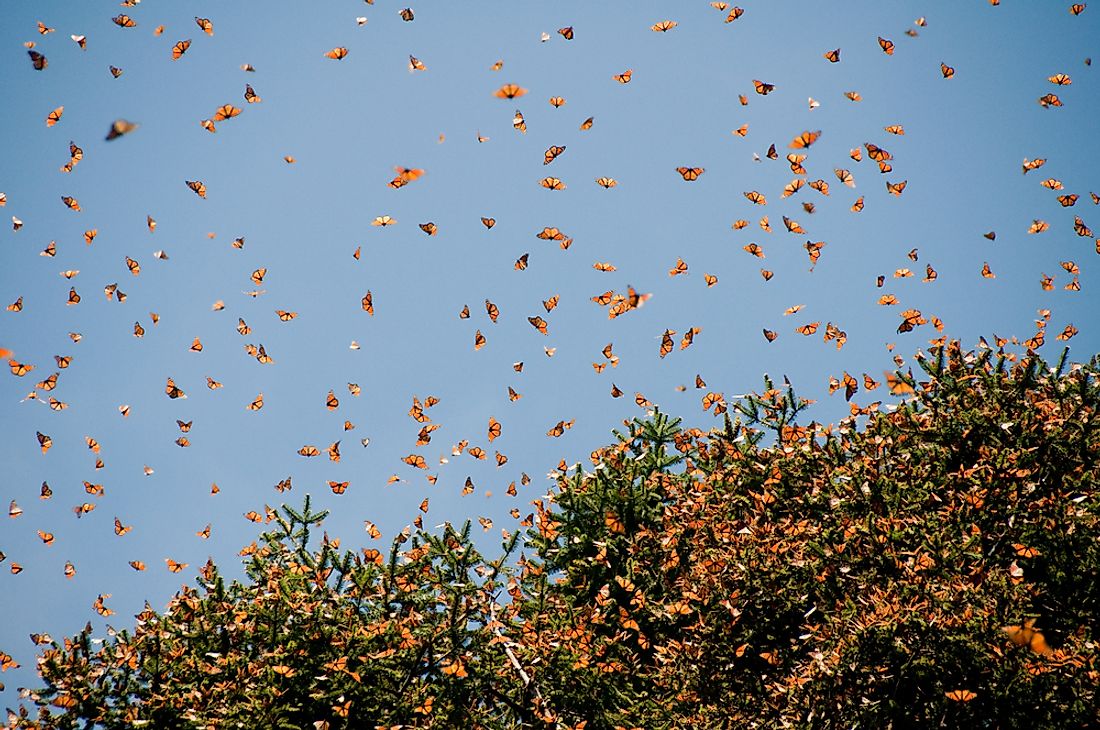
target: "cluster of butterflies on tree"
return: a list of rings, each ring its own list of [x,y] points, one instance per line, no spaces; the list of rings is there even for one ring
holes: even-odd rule
[[[845,160],[828,163],[829,172],[812,179],[808,169],[814,146],[829,130],[804,130],[753,155],[756,161],[789,166],[791,180],[779,190],[741,190],[744,199],[761,211],[800,195],[800,210],[782,212],[774,222],[771,215],[763,211],[757,219],[739,218],[732,223],[733,235],[746,236],[754,229],[771,234],[773,229],[801,238],[811,272],[825,253],[827,242],[812,240],[808,216],[824,205],[870,179],[882,180],[861,194],[851,193],[843,202],[853,216],[863,212],[867,197],[877,194],[887,200],[904,196],[909,182],[899,168],[903,166],[890,150],[889,139],[905,135],[904,125],[895,123],[883,127],[883,139],[853,143]],[[69,407],[56,391],[74,358],[67,354],[54,357],[55,372],[41,377],[51,364],[25,361],[18,355],[18,343],[0,341],[0,355],[6,359],[12,376],[37,382],[27,399],[42,401],[58,413]],[[601,176],[579,183],[553,176],[553,163],[568,152],[569,144],[552,144],[542,152],[542,162],[549,174],[530,182],[554,195],[574,184],[594,184],[613,196],[629,186],[610,176]],[[458,442],[450,452],[454,457],[463,454],[504,467],[509,457],[492,446],[505,430],[501,420],[489,415],[484,433]],[[817,337],[841,350],[849,337],[839,323],[808,320],[784,329],[763,327],[759,334],[767,344],[783,336]],[[626,316],[643,306],[653,295],[630,286],[593,293],[590,301],[611,319]],[[246,115],[245,110],[264,101],[250,82],[243,82],[242,97],[219,106],[195,122],[208,132],[216,135],[219,126]],[[1073,230],[1080,237],[1094,237],[1093,231],[1074,210],[1079,202],[1100,204],[1100,195],[1068,192],[1062,182],[1053,176],[1040,180],[1038,185],[1054,193],[1071,218]],[[942,332],[945,323],[936,315],[905,307],[895,294],[883,293],[877,298],[877,305],[899,308],[897,334],[903,334],[928,325]],[[25,43],[32,73],[56,73],[47,56],[56,29],[39,21],[37,29],[39,39]],[[415,449],[427,446],[440,425],[431,418],[431,408],[440,400],[434,396],[413,399],[408,415],[419,426]],[[693,326],[680,331],[666,329],[655,334],[658,344],[653,354],[659,358],[690,348],[703,329]],[[936,282],[938,271],[929,263],[919,267],[916,247],[907,253],[912,264],[878,276],[874,286],[882,289],[888,280],[921,276],[924,283]],[[859,390],[874,391],[883,383],[865,372],[859,377],[846,373],[829,379],[829,392],[842,391],[849,401]],[[676,184],[697,185],[708,173],[700,160],[686,160],[666,173]],[[737,97],[743,107],[782,91],[782,83],[753,79]],[[475,327],[469,341],[473,350],[481,350],[490,339],[486,333],[502,314],[499,305],[485,298],[484,310],[489,326]],[[702,392],[702,408],[718,416],[726,412],[728,405],[724,394],[708,390],[705,380],[697,374],[693,385]],[[341,460],[341,441],[327,444],[304,443],[296,452],[305,459],[325,457],[335,463]],[[141,0],[126,0],[126,10],[111,19],[122,33],[149,32],[133,10]],[[541,301],[544,312],[526,317],[531,327],[541,335],[549,335],[559,295]],[[188,55],[196,53],[191,37],[165,42],[165,63],[186,63]],[[426,175],[425,169],[397,166],[391,180],[378,182],[395,190],[414,184]],[[751,12],[725,2],[711,2],[721,23],[751,23]],[[121,137],[140,132],[138,122],[118,118],[105,126],[105,140],[117,146]],[[516,83],[506,83],[485,90],[486,97],[512,102],[526,97],[530,90]],[[102,484],[83,482],[90,499],[72,507],[77,518],[92,512],[106,490]],[[562,251],[569,249],[574,239],[558,228],[545,226],[533,233],[538,240],[557,243]],[[355,47],[317,48],[316,55],[340,64],[354,62]],[[602,349],[592,367],[598,375],[620,364],[612,343]],[[218,194],[201,179],[179,181],[181,194],[193,194],[202,199]],[[173,400],[186,398],[192,383],[179,384],[165,374],[164,396]],[[748,241],[741,246],[748,262],[764,264],[767,254],[764,244]],[[69,160],[59,170],[64,174],[74,174],[85,153],[79,144],[69,142]],[[568,26],[557,29],[557,37],[543,32],[541,42],[568,43],[584,30]],[[1031,349],[1043,344],[1051,312],[1043,310],[1035,335],[1023,343]],[[261,344],[243,343],[246,353],[260,364],[270,365],[276,362]],[[399,460],[409,467],[425,473],[432,469],[428,458],[414,451]],[[1080,268],[1069,259],[1060,263],[1070,278],[1063,289],[1080,290]],[[655,22],[650,29],[657,34],[690,32],[671,19]],[[526,116],[518,108],[508,112],[514,132],[523,136],[528,132]],[[65,106],[59,106],[44,115],[44,125],[64,128]],[[610,85],[629,85],[634,79],[634,70],[626,67],[605,80]],[[889,57],[899,49],[894,40],[881,36],[867,39]],[[192,31],[214,37],[215,21],[195,16]],[[133,322],[131,334],[138,339],[159,322],[158,314],[151,312],[149,323]],[[822,48],[821,64],[843,63],[843,48]],[[1047,160],[1040,157],[1022,160],[1022,173],[1036,176]],[[882,379],[893,394],[903,394],[910,389],[900,378],[887,374]],[[191,421],[178,420],[177,447],[188,448]],[[1054,109],[1066,103],[1052,90],[1036,100],[1043,108]],[[687,275],[692,267],[679,256],[666,272],[672,278]],[[117,282],[104,287],[106,299],[124,303],[128,297]],[[547,429],[547,437],[560,437],[575,424],[573,420],[559,420]],[[89,43],[112,43],[110,39],[71,34],[70,41],[85,50]],[[1058,73],[1047,79],[1061,93],[1074,82],[1068,73]],[[416,223],[426,237],[444,234],[444,227],[430,220]],[[318,406],[333,412],[340,407],[340,396],[332,389]],[[369,289],[360,298],[362,310],[372,318],[375,314],[375,298]],[[54,445],[50,434],[38,431],[34,438],[43,455]],[[89,435],[85,444],[94,456],[97,470],[103,467],[99,443]],[[80,202],[70,194],[60,197],[60,205],[76,214],[82,211]],[[957,69],[942,60],[938,63],[944,84],[953,82]],[[273,512],[269,509],[249,512],[244,517],[253,522],[271,521]],[[6,304],[7,316],[18,316],[25,306],[23,295]],[[407,61],[410,73],[426,73],[428,66],[412,54]],[[399,224],[391,215],[379,215],[370,224],[383,229]],[[135,277],[142,273],[142,263],[126,255],[126,272]],[[57,257],[65,246],[52,241],[40,252],[43,257]],[[258,412],[265,406],[262,391],[241,407]],[[66,304],[77,307],[84,298],[74,283],[69,290]],[[1026,233],[1036,235],[1049,231],[1051,223],[1036,219]],[[263,285],[267,268],[255,268],[247,278],[257,287]],[[299,316],[295,311],[276,309],[273,314],[281,322],[290,322]],[[928,22],[920,17],[904,34],[915,39]],[[591,115],[581,122],[577,134],[588,134],[598,123]],[[243,339],[252,334],[252,326],[239,317],[235,329]],[[529,254],[525,253],[511,264],[518,273],[529,269]],[[349,481],[328,481],[333,494],[343,494],[349,488]],[[90,225],[83,235],[83,244],[92,247],[99,231]],[[719,285],[718,275],[705,270],[701,282],[708,288]],[[609,261],[597,261],[591,267],[600,272],[615,272],[617,267]],[[1057,340],[1067,340],[1078,333],[1072,323],[1056,334]],[[14,498],[9,505],[8,516],[16,520],[24,511]],[[418,17],[410,7],[399,10],[400,20],[411,23]],[[652,408],[653,402],[638,391],[633,398],[640,408]],[[1054,277],[1043,274],[1039,285],[1048,292],[1056,287]],[[178,573],[188,565],[165,557],[167,569]],[[121,537],[132,528],[115,517],[114,532]],[[101,594],[94,608],[103,616],[112,614]],[[758,271],[765,283],[775,277],[775,271],[762,265]],[[201,337],[193,337],[188,350],[198,353],[204,349]],[[39,529],[38,534],[45,546],[54,543],[54,534]],[[551,96],[547,102],[557,110],[566,104],[565,97]],[[469,304],[456,313],[461,321],[474,318]],[[749,133],[748,123],[732,130],[734,137],[745,138]],[[347,382],[348,395],[359,397],[362,388],[354,382]],[[513,403],[523,395],[509,383],[506,394]],[[223,384],[209,375],[204,385],[213,392]],[[858,91],[843,94],[849,104],[863,101]],[[479,217],[486,231],[497,225],[494,217]],[[7,563],[11,573],[19,574],[24,567],[15,559]],[[979,274],[984,278],[996,277],[989,263],[985,263]],[[16,215],[11,216],[12,229],[18,233],[25,223]],[[627,394],[612,382],[609,395],[617,399]],[[290,476],[274,486],[280,493],[291,488]],[[59,273],[67,280],[75,280],[80,271],[68,269]],[[40,498],[50,499],[53,489],[43,481]],[[249,78],[258,71],[250,63],[239,67]],[[1085,3],[1071,5],[1069,11],[1076,16],[1085,11]],[[852,411],[869,413],[879,405],[875,403],[861,409],[852,403]],[[106,70],[117,79],[125,70],[112,65]],[[145,222],[151,234],[156,230],[156,221],[150,214]],[[130,417],[130,405],[118,406],[119,417]],[[136,571],[146,570],[145,563],[136,559],[129,562]],[[796,315],[804,306],[793,304],[783,315]],[[473,492],[474,483],[467,476],[462,493]],[[74,346],[84,338],[76,331],[68,333]],[[160,249],[153,254],[156,259],[167,262],[169,255]],[[246,243],[243,236],[232,241],[233,248],[242,249]],[[65,575],[71,578],[77,568],[71,562],[66,564]],[[152,29],[153,35],[160,37],[167,29],[161,24]],[[489,68],[501,72],[505,61],[497,60]],[[259,288],[244,293],[255,298],[265,293]],[[197,533],[200,537],[210,537],[210,524]],[[435,485],[439,475],[426,473],[428,483]],[[420,505],[422,513],[428,513],[429,501],[426,497]],[[477,143],[487,143],[489,138],[476,131]],[[513,369],[519,375],[523,370],[523,362],[514,362]],[[371,522],[367,530],[376,538],[380,533]],[[8,205],[8,196],[0,191],[0,206]],[[356,424],[346,419],[343,430],[352,431]],[[514,480],[506,489],[511,496],[517,494]],[[544,347],[547,358],[555,355],[555,347]],[[349,253],[356,262],[360,259],[361,249]],[[820,101],[809,99],[810,110],[820,106]],[[481,523],[487,530],[493,523],[483,516]],[[297,163],[289,154],[283,158],[287,165]],[[361,16],[354,20],[360,27],[368,22]],[[994,241],[997,232],[989,231],[985,237]],[[379,303],[379,317],[389,315]],[[519,509],[512,509],[512,517],[521,518]],[[405,480],[395,473],[389,482]],[[524,472],[520,483],[530,483]],[[1096,251],[1100,254],[1100,239],[1096,240]],[[225,309],[221,300],[213,308]],[[181,28],[178,36],[189,35]],[[215,483],[210,491],[220,491]],[[145,467],[146,476],[154,471]]]

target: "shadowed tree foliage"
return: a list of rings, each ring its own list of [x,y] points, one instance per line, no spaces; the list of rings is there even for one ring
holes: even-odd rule
[[[44,648],[38,667],[45,685],[8,716],[12,727],[570,728],[913,727],[1093,727],[1098,720],[1100,581],[1100,389],[1098,363],[1051,368],[1030,353],[1022,358],[986,348],[967,353],[951,341],[918,358],[923,375],[899,374],[894,391],[913,391],[898,407],[853,407],[853,416],[828,426],[796,424],[807,402],[768,381],[764,392],[733,403],[722,428],[704,434],[660,413],[628,423],[615,444],[592,452],[592,470],[563,471],[550,498],[535,501],[526,536],[507,535],[499,558],[488,561],[471,544],[469,524],[435,534],[406,530],[388,554],[342,551],[336,539],[310,540],[325,514],[283,507],[258,545],[247,547],[247,582],[226,584],[212,563],[160,613],[146,609],[133,627],[94,643],[91,629]]]

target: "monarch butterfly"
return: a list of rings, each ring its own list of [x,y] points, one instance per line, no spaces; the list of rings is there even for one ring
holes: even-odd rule
[[[1093,233],[1092,231],[1079,216],[1075,216],[1074,229],[1077,234],[1082,237],[1092,237]]]
[[[559,300],[559,295],[555,295],[546,300],[543,301],[543,305],[546,311],[549,312],[556,308],[558,304]]]
[[[1060,334],[1056,336],[1056,339],[1060,341],[1067,341],[1076,335],[1079,331],[1073,324],[1067,324],[1066,326]]]
[[[902,125],[891,125],[884,127],[884,131],[891,134],[898,135],[904,135],[904,129]]]
[[[825,59],[832,63],[836,63],[840,61],[840,47],[831,51],[828,51],[822,55]]]
[[[395,219],[388,215],[382,215],[384,216],[379,216],[373,219],[371,225],[378,227],[384,227],[398,223]]]
[[[1069,11],[1074,15],[1080,15],[1084,11],[1086,7],[1086,3],[1075,3],[1070,6]]]
[[[620,83],[625,84],[629,83],[631,81],[632,73],[632,69],[629,69],[624,72],[620,74],[616,74],[611,77]]]
[[[560,108],[562,106],[566,103],[564,98],[559,96],[549,97],[549,103],[556,108]]]
[[[409,55],[409,60],[408,64],[410,72],[418,71],[422,71],[426,70],[426,65],[415,56]]]
[[[1048,94],[1038,99],[1038,103],[1044,108],[1057,107],[1063,106],[1063,104],[1057,95],[1053,94]]]
[[[888,192],[896,196],[900,196],[904,190],[907,184],[907,180],[904,180],[899,183],[894,183],[886,182],[886,188]]]
[[[403,458],[402,461],[407,464],[416,468],[423,469],[427,469],[427,465],[426,461],[422,455],[412,454]]]
[[[475,339],[474,348],[476,352],[486,345],[486,339],[478,329],[475,333]]]
[[[336,47],[323,54],[328,58],[335,60],[341,60],[348,55],[348,49],[345,47]]]
[[[669,277],[676,276],[682,274],[687,273],[688,267],[686,263],[679,257],[674,267],[669,270]]]
[[[560,241],[565,239],[566,237],[559,229],[552,227],[544,227],[544,229],[535,236],[538,238],[544,240],[553,240]]]
[[[16,301],[6,307],[7,311],[15,312],[19,312],[23,310],[23,298],[21,295]]]
[[[796,178],[784,187],[781,197],[786,198],[798,192],[804,185],[804,181],[800,178]]]
[[[181,389],[177,387],[172,378],[167,378],[165,391],[167,396],[171,399],[177,399],[181,398],[185,399],[187,396]]]
[[[1067,195],[1058,196],[1058,200],[1063,207],[1072,207],[1076,202],[1079,198],[1079,196],[1075,194]]]
[[[411,8],[405,8],[400,11],[399,15],[404,22],[410,22],[414,20],[414,13]]]
[[[663,20],[651,26],[651,30],[655,32],[666,32],[674,28],[679,24],[675,21],[669,20]]]
[[[61,199],[65,206],[76,212],[80,212],[81,208],[78,201],[74,198],[69,196],[62,196]]]
[[[190,346],[190,350],[194,352],[200,352],[203,350],[203,346],[200,340],[197,336],[193,341],[192,345]]]
[[[595,180],[596,184],[597,184],[606,189],[617,186],[617,182],[614,178],[602,177]]]
[[[941,61],[940,67],[943,78],[948,79],[952,78],[955,74],[955,70],[953,67],[949,66],[942,62]]]
[[[515,84],[505,84],[496,90],[493,95],[498,98],[507,99],[513,99],[525,95],[528,91],[528,90]]]
[[[180,572],[190,564],[186,563],[179,563],[175,561],[170,558],[165,559],[167,567],[170,572],[176,573]]]
[[[821,130],[816,131],[806,131],[793,139],[789,146],[791,149],[801,149],[810,147],[821,135]]]
[[[805,231],[798,222],[783,215],[783,221],[788,231],[789,232],[797,234],[804,234]]]
[[[823,195],[828,196],[829,194],[829,184],[823,180],[819,179],[809,183],[810,187]]]
[[[687,167],[677,167],[676,170],[682,177],[686,181],[694,181],[705,172],[705,168]]]
[[[854,91],[848,91],[844,92],[844,96],[850,100],[854,102],[858,102],[862,101],[862,97],[858,92]]]
[[[32,65],[35,69],[40,71],[45,69],[48,65],[48,59],[42,54],[33,50],[27,50],[32,63]]]
[[[743,247],[743,251],[744,250],[754,256],[761,258],[766,258],[762,248],[756,243],[750,243]]]
[[[795,328],[796,333],[808,336],[815,334],[819,326],[820,322],[814,322]]]
[[[495,226],[496,222],[495,218],[481,217],[481,221],[486,228],[490,229]]]
[[[1026,646],[1034,652],[1043,656],[1050,656],[1054,653],[1042,634],[1034,628],[1035,618],[1029,618],[1020,625],[1011,625],[1002,627],[1002,631],[1006,633],[1010,641],[1018,646]]]
[[[985,278],[996,278],[996,276],[991,270],[988,262],[984,262],[982,268],[981,275]]]
[[[736,130],[732,130],[732,133],[739,136],[744,137],[746,136],[749,128],[749,125],[746,123]]]
[[[64,106],[59,106],[48,114],[45,123],[47,127],[51,127],[59,122],[63,114]]]
[[[695,327],[690,327],[685,332],[680,345],[680,349],[683,350],[690,346],[693,342],[695,335],[701,333],[701,328]]]
[[[541,333],[544,335],[548,334],[547,328],[548,324],[544,319],[539,316],[529,317],[528,318],[529,323]]]
[[[589,130],[593,125],[594,121],[594,117],[588,117],[580,126],[580,130],[583,131]]]
[[[840,350],[846,342],[847,336],[846,332],[841,330],[830,322],[826,322],[826,331],[823,338],[824,343],[835,340],[837,350]]]
[[[521,112],[517,108],[513,121],[513,128],[524,134],[526,133],[527,129],[524,118]]]
[[[188,187],[194,191],[199,197],[205,199],[206,197],[206,185],[200,181],[185,181]]]
[[[902,321],[897,330],[899,334],[911,331],[916,327],[927,323],[927,320],[922,317],[920,310],[912,309],[902,311],[901,315]]]
[[[214,115],[212,116],[211,121],[218,122],[232,118],[241,114],[242,110],[230,104],[225,104],[217,109]]]
[[[757,94],[766,95],[774,91],[776,85],[753,79],[753,83]]]
[[[136,22],[128,16],[124,14],[121,14],[111,19],[113,22],[120,27],[125,28],[129,28],[136,27]]]
[[[369,289],[361,300],[362,309],[372,316],[374,315],[374,309],[372,293]]]
[[[510,401],[514,402],[522,397],[522,395],[516,391],[510,386],[508,388],[509,397]]]
[[[250,84],[246,84],[246,88],[244,94],[244,98],[249,104],[262,102],[262,98],[256,94]]]
[[[141,561],[136,560],[132,560],[127,563],[136,571],[142,571],[146,570],[146,565]]]
[[[114,66],[109,66],[109,70],[113,77],[117,79],[122,75],[123,71],[122,69]]]
[[[878,42],[881,48],[886,55],[893,55],[895,46],[893,42],[887,39],[878,36]]]
[[[314,446],[310,445],[305,445],[296,452],[301,456],[310,458],[318,456],[320,452],[318,448]]]
[[[188,50],[192,42],[189,38],[186,40],[182,40],[174,44],[172,51],[172,60],[178,60]]]
[[[550,190],[564,190],[566,187],[559,178],[547,177],[538,182],[541,186]]]
[[[606,272],[612,272],[617,270],[615,266],[608,262],[596,262],[593,264],[593,268],[599,271]]]
[[[551,145],[544,153],[544,165],[547,165],[554,161],[557,157],[565,151],[566,147],[564,146],[555,146]]]
[[[741,8],[736,6],[730,11],[724,22],[726,23],[730,23],[736,20],[742,16],[745,11]]]
[[[209,36],[214,34],[212,22],[209,19],[196,16],[194,19],[199,28]]]
[[[958,689],[945,692],[945,697],[953,701],[964,702],[970,701],[977,697],[977,694],[972,691],[965,689]]]

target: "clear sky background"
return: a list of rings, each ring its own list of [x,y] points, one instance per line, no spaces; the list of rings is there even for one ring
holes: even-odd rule
[[[147,599],[157,609],[209,557],[237,576],[240,550],[262,531],[242,515],[313,495],[317,505],[335,510],[325,527],[348,546],[385,545],[431,498],[425,525],[489,516],[496,525],[481,538],[488,551],[547,488],[546,472],[609,442],[621,420],[641,415],[635,392],[701,428],[716,423],[699,405],[704,393],[759,390],[763,373],[789,376],[802,395],[820,399],[810,416],[828,422],[848,413],[841,395],[827,395],[829,376],[882,374],[941,334],[928,325],[899,336],[899,311],[911,307],[941,318],[951,338],[1031,337],[1039,308],[1052,311],[1044,354],[1055,359],[1063,346],[1054,336],[1073,323],[1072,358],[1085,361],[1099,350],[1094,239],[1074,234],[1074,215],[1100,230],[1097,136],[1100,90],[1088,56],[1100,56],[1100,6],[1072,16],[1068,2],[749,2],[735,23],[707,3],[417,3],[410,23],[393,2],[268,3],[68,2],[5,3],[0,30],[0,193],[0,305],[23,299],[22,312],[0,311],[0,346],[34,371],[0,377],[0,497],[24,510],[0,524],[0,648],[23,666],[0,675],[6,705],[35,680],[31,631],[64,636],[83,626],[99,593],[117,614],[93,623],[127,627]],[[809,129],[823,132],[807,154],[805,179],[829,182],[828,197],[806,187],[785,201],[779,194],[794,176],[784,157],[792,138]],[[644,307],[613,320],[590,297],[629,286],[653,295]],[[410,405],[431,395],[441,400],[428,414],[441,428],[419,449]],[[866,141],[892,152],[893,173],[848,156]],[[210,134],[198,124],[228,102],[244,110]],[[425,169],[426,175],[400,189],[389,188],[394,166]],[[137,131],[108,143],[103,136],[118,117],[141,124]],[[534,236],[550,225],[575,239],[568,251]],[[488,452],[485,462],[450,451],[463,438]],[[848,333],[843,350],[822,339],[828,321]],[[505,82],[530,90],[513,101],[493,97]],[[664,329],[676,330],[676,351],[657,357]],[[188,448],[177,447],[177,419],[193,422]],[[263,366],[243,350],[262,343],[275,363]],[[802,244],[827,242],[813,272]],[[45,71],[33,69],[24,42],[49,58]],[[1080,291],[1065,291],[1070,260],[1080,268]],[[66,175],[70,140],[83,149],[84,159]],[[609,342],[620,364],[594,372]],[[502,436],[490,445],[485,435],[490,416],[502,423]],[[1046,166],[1022,176],[1023,158],[1047,158]],[[678,166],[706,169],[694,183],[680,179]],[[428,460],[426,473],[400,461],[414,452]],[[851,169],[856,189],[839,184],[835,168]],[[546,430],[575,418],[575,426],[555,440]],[[1043,109],[1036,99],[1056,93],[1065,106]],[[112,282],[127,295],[123,304],[103,297]],[[689,327],[702,328],[690,349],[678,349]],[[342,460],[332,463],[323,450],[339,438]],[[550,166],[542,158],[551,144],[567,148]],[[562,192],[538,186],[550,174],[566,183]],[[384,540],[370,541],[363,520],[377,522]],[[194,42],[177,62],[170,48],[184,38]],[[208,199],[197,198],[184,181],[204,181]],[[908,181],[900,198],[886,193],[885,182]],[[526,321],[537,314],[550,324],[544,337]],[[788,234],[782,216],[799,221],[806,235]],[[120,29],[110,19],[122,11],[138,25]],[[501,310],[496,325],[485,316],[486,297]],[[166,398],[168,376],[189,396]],[[326,481],[351,481],[345,494],[333,495]],[[181,574],[168,573],[165,558],[190,564]],[[666,34],[649,30],[665,18],[679,23]],[[744,191],[765,193],[767,206],[751,205]],[[342,62],[322,55],[338,45],[349,49]],[[196,14],[213,21],[213,37],[195,25]],[[311,460],[295,452],[308,443],[323,451]],[[754,92],[754,79],[776,86],[767,97]],[[72,509],[85,501],[96,508],[78,521]],[[1027,234],[1034,219],[1049,222],[1049,232]],[[853,401],[891,400],[883,388]],[[526,135],[512,128],[517,108],[526,119]],[[52,393],[34,384],[59,371]],[[290,475],[294,489],[281,495],[272,487]],[[752,241],[764,248],[764,260],[741,249]],[[46,116],[63,104],[62,120],[47,128]],[[369,224],[384,214],[398,222],[383,229]],[[901,306],[878,306],[882,294],[895,294]],[[83,482],[104,486],[101,498],[86,494]],[[259,288],[248,277],[261,266],[268,272]],[[840,47],[842,61],[830,64],[821,54]],[[101,445],[101,470],[84,437]],[[341,402],[334,412],[324,406],[330,388]],[[1071,209],[1056,199],[1072,192],[1081,197]],[[883,54],[877,37],[893,40],[895,54]],[[52,396],[69,405],[55,412],[42,401]],[[439,230],[429,238],[416,225],[430,220]],[[593,182],[605,175],[619,182],[607,191]],[[1071,77],[1068,87],[1047,82],[1058,72]],[[54,355],[72,356],[68,369],[56,369]],[[244,103],[247,82],[263,102]],[[66,209],[61,196],[77,198],[81,212]],[[253,329],[245,338],[236,332],[238,316]],[[814,337],[793,329],[820,321]],[[54,440],[43,455],[35,431]],[[117,538],[114,517],[134,529]],[[410,53],[428,68],[410,74]],[[359,304],[370,289],[375,316]],[[689,273],[668,276],[679,257]],[[262,391],[263,410],[245,408]],[[561,296],[549,315],[540,302]],[[631,68],[629,85],[611,78]],[[299,313],[281,323],[276,308]],[[924,284],[926,263],[940,275]],[[66,305],[70,286],[83,300]],[[40,36],[36,20],[57,30]],[[474,351],[476,329],[488,342]],[[39,255],[54,240],[56,257]]]

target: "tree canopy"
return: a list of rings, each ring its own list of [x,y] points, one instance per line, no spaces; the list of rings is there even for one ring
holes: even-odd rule
[[[147,607],[132,626],[95,639],[91,627],[61,642],[40,636],[42,689],[25,690],[23,706],[9,711],[8,726],[29,728],[126,727],[506,728],[853,727],[955,726],[1001,728],[1094,726],[1099,705],[1100,527],[1100,363],[1049,366],[1032,353],[1019,358],[987,347],[969,353],[951,341],[918,358],[922,374],[899,373],[893,390],[908,395],[896,406],[853,407],[851,417],[827,426],[797,423],[807,403],[785,384],[731,403],[722,427],[706,433],[659,412],[626,424],[614,443],[591,453],[591,464],[566,470],[491,559],[475,548],[469,524],[403,531],[387,553],[348,550],[322,530],[325,513],[284,505],[258,541],[245,548],[246,581],[227,581],[211,562],[159,612]]]

